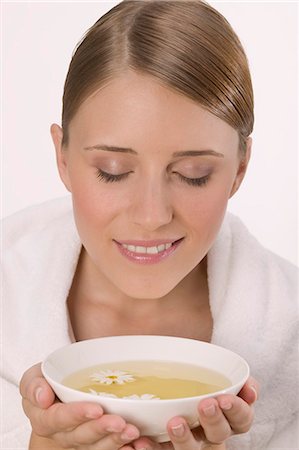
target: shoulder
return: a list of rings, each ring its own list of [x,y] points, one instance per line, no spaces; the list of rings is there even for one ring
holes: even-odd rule
[[[252,375],[258,380],[263,388],[256,410],[255,426],[250,435],[252,439],[252,448],[268,448],[266,443],[276,431],[277,424],[283,423],[286,427],[298,409],[298,403],[294,391],[296,387],[297,362],[298,322],[298,267],[264,247],[252,234],[238,217],[228,213],[226,216],[212,251],[210,259],[210,269],[208,259],[210,303],[214,321],[213,342],[228,348],[243,356],[250,366]],[[280,398],[284,398],[285,409],[281,409]],[[259,436],[261,444],[256,441]]]
[[[69,342],[66,302],[76,268],[82,245],[75,225],[70,198],[63,198],[33,206],[17,213],[3,220],[4,228],[3,251],[1,269],[1,276],[3,283],[3,313],[6,319],[3,325],[3,340],[5,348],[3,371],[7,379],[14,384],[18,383],[23,372],[35,362],[44,358],[46,354]],[[11,355],[18,355],[12,359]]]
[[[66,225],[71,224],[73,220],[72,215],[71,196],[58,198],[28,207],[13,214],[7,217],[2,220],[3,240],[3,250],[8,250],[19,242],[31,236],[36,236],[46,230],[50,231],[58,222],[63,223]]]
[[[225,219],[223,226],[223,232],[230,236],[231,244],[231,252],[238,255],[242,259],[246,260],[246,264],[250,267],[254,267],[261,271],[275,272],[276,276],[283,276],[294,282],[298,281],[298,268],[294,264],[270,250],[261,244],[242,221],[240,218],[231,213],[227,213]]]
[[[293,322],[298,316],[298,267],[266,248],[256,239],[239,218],[231,214],[227,213],[215,242],[208,255],[208,274],[211,306],[215,315],[223,310],[223,304],[233,304],[237,310],[242,302],[243,311],[247,310],[247,318],[251,317],[252,322],[256,322],[256,313],[262,309],[263,313],[258,315],[261,319],[266,314],[268,322],[272,318],[279,321],[282,316],[288,316],[287,320]]]

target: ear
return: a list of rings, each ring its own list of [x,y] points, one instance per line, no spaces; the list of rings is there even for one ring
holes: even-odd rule
[[[68,150],[62,146],[63,131],[61,127],[56,124],[52,124],[50,130],[53,142],[55,147],[57,168],[59,172],[60,177],[65,186],[67,190],[71,192],[71,188],[68,171]]]
[[[248,165],[251,155],[252,142],[252,138],[248,136],[246,143],[246,151],[245,153],[240,160],[239,163],[238,169],[234,182],[230,195],[230,198],[236,193],[240,186],[243,180],[247,170]]]

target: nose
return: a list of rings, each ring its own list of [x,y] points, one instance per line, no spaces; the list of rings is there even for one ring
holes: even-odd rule
[[[172,220],[173,216],[173,210],[167,186],[162,181],[160,182],[155,179],[150,181],[144,181],[138,190],[139,191],[134,193],[134,198],[132,201],[130,209],[131,220],[137,225],[148,231],[154,231],[165,225],[169,224]]]

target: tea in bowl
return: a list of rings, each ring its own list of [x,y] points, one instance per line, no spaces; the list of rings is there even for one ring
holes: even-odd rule
[[[166,429],[167,423],[173,416],[184,416],[191,429],[199,425],[197,407],[201,400],[208,397],[215,397],[223,393],[237,394],[245,383],[249,375],[249,367],[245,360],[234,352],[212,344],[195,340],[168,336],[134,335],[130,336],[115,336],[81,341],[56,350],[46,358],[42,365],[42,372],[61,402],[84,401],[93,401],[99,403],[107,414],[116,414],[122,416],[126,421],[135,425],[143,436],[147,436],[158,442],[168,441],[169,437]]]

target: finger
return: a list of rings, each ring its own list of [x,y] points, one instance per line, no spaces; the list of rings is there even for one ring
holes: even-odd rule
[[[108,415],[104,414],[100,419],[94,420],[90,420],[80,425],[69,431],[65,432],[57,433],[55,436],[58,441],[62,443],[67,444],[67,447],[76,447],[85,444],[93,444],[104,438],[106,436],[113,433],[120,433],[125,430],[126,424],[125,420],[121,417],[116,415]]]
[[[98,441],[97,443],[90,446],[90,450],[115,450],[127,445],[139,437],[140,434],[137,428],[133,425],[127,424],[124,429],[121,433],[111,433]]]
[[[191,450],[198,450],[199,444],[195,439],[185,419],[181,417],[175,417],[169,421],[167,425],[167,430],[172,443],[175,450],[182,450],[186,449]]]
[[[226,443],[219,444],[215,444],[203,443],[201,447],[200,446],[200,450],[226,450],[227,448],[225,444]]]
[[[240,397],[250,405],[254,403],[259,397],[260,393],[260,386],[258,382],[252,377],[249,377],[247,381],[241,390],[238,395]]]
[[[232,395],[222,395],[216,398],[222,411],[230,425],[231,428],[235,434],[245,433],[250,429],[253,419],[253,408],[244,401],[240,397]]]
[[[61,431],[66,431],[72,429],[81,424],[90,420],[100,418],[103,414],[103,410],[100,405],[95,403],[79,402],[64,404],[59,402],[52,405],[47,409],[41,409],[31,404],[28,400],[24,399],[23,404],[24,410],[26,414],[30,419],[32,426],[32,428],[38,435],[47,437]]]
[[[47,408],[54,403],[55,399],[55,394],[52,389],[43,376],[41,370],[41,364],[39,363],[32,367],[24,373],[20,383],[20,392],[22,397],[30,401],[33,405],[38,406],[42,408]]]
[[[219,406],[217,400],[212,398],[208,398],[201,401],[198,408],[200,422],[205,434],[207,440],[211,443],[216,444],[220,444],[230,437],[232,433],[231,427],[222,411]]]
[[[148,437],[142,436],[139,439],[135,440],[133,444],[134,450],[161,450],[161,445],[158,443],[154,442],[150,439]],[[163,450],[164,450],[164,446],[168,443],[163,443]]]

